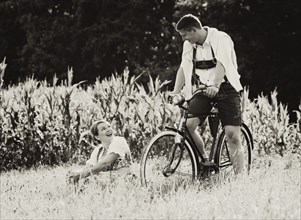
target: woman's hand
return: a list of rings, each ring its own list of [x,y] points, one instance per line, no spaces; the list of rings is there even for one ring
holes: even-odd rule
[[[73,171],[71,172],[70,172],[67,174],[68,182],[74,184],[75,184],[79,181],[81,173],[78,171]]]

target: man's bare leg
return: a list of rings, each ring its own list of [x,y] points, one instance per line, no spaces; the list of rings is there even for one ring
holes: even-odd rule
[[[207,154],[204,148],[204,143],[198,131],[197,132],[197,128],[200,123],[200,119],[196,117],[194,118],[188,118],[187,121],[186,125],[188,129],[188,130],[197,146],[204,158],[208,158]]]
[[[244,171],[245,166],[244,155],[244,150],[242,147],[241,143],[240,130],[240,126],[236,126],[229,125],[225,126],[225,131],[228,143],[229,143],[230,158],[232,162],[234,170],[234,171],[236,174],[243,173]]]

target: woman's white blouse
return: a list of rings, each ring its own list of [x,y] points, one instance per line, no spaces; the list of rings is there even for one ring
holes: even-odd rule
[[[102,157],[111,153],[114,153],[119,155],[120,156],[117,161],[113,164],[113,169],[118,169],[118,168],[130,166],[132,162],[129,146],[124,137],[116,136],[115,136],[112,141],[107,150],[106,152],[101,144],[95,148],[94,149],[91,155],[89,160],[86,161],[86,164],[92,165],[96,165]]]

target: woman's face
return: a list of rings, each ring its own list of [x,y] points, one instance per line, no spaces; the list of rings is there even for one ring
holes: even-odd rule
[[[112,129],[110,124],[108,122],[104,122],[100,123],[97,127],[98,131],[98,135],[94,137],[96,138],[102,142],[105,142],[110,141],[113,136],[113,129]]]

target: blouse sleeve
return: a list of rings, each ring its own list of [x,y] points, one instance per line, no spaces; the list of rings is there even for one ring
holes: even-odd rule
[[[110,144],[109,148],[107,152],[107,154],[112,153],[118,154],[121,158],[124,158],[127,153],[129,153],[129,148],[128,144],[125,139],[126,138],[120,137],[115,137],[111,144]]]

